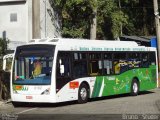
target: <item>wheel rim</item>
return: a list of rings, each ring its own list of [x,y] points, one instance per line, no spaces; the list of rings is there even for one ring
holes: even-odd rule
[[[82,100],[85,100],[87,96],[87,90],[84,88],[82,88],[80,92],[80,97],[81,95]]]
[[[138,92],[138,87],[137,83],[134,83],[133,86],[133,92],[136,93]]]

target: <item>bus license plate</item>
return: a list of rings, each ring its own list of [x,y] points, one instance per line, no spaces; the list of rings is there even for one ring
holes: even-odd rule
[[[26,96],[26,99],[33,99],[33,97],[31,96]]]

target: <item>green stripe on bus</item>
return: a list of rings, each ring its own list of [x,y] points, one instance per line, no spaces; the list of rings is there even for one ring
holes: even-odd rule
[[[103,77],[96,77],[96,79],[94,87],[92,94],[93,99],[94,97],[98,97],[100,92],[101,87],[102,85]]]

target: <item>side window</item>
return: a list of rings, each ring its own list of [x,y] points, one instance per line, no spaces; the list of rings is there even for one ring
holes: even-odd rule
[[[70,66],[70,54],[65,52],[60,52],[58,53],[57,62],[57,77],[70,77],[71,73]]]
[[[115,74],[119,74],[124,72],[128,70],[128,64],[126,58],[126,53],[115,53],[114,56],[114,63],[113,67],[114,65],[114,70]]]
[[[149,57],[148,59],[149,55],[148,53],[142,53],[142,67],[149,67]]]
[[[155,52],[153,52],[149,53],[150,66],[151,65],[156,65],[156,56]]]
[[[107,74],[108,75],[113,74],[112,60],[112,53],[104,53],[104,65],[103,63],[104,72],[105,76]]]
[[[89,53],[89,65],[90,75],[94,75],[92,76],[97,75],[101,75],[102,73],[102,66],[101,53]]]
[[[141,59],[140,53],[128,53],[128,65],[129,69],[137,68],[141,66],[141,62],[140,57]]]
[[[80,77],[87,76],[88,72],[87,74],[87,54],[85,53],[73,53],[73,76],[76,77]]]

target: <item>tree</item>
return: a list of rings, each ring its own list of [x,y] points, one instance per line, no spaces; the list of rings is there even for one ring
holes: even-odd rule
[[[98,7],[97,12],[98,10],[97,14],[98,18],[97,22],[98,26],[97,31],[98,37],[99,35],[98,39],[113,39],[119,37],[121,34],[121,26],[122,24],[125,25],[127,24],[128,16],[127,14],[123,14],[125,13],[119,8],[119,4],[118,1],[110,0],[99,0],[98,3]]]
[[[90,39],[95,40],[97,37],[97,6],[98,8],[97,0],[91,0],[90,3],[90,4],[92,11],[91,15],[91,19],[90,22],[91,20],[90,25]]]
[[[59,18],[61,19],[61,23],[62,35],[63,37],[74,38],[89,38],[90,20],[90,18],[92,11],[91,7],[88,0],[54,0],[54,8],[58,8],[56,9],[60,17]]]
[[[111,38],[109,39],[115,38],[119,36],[121,31],[119,25],[122,23],[126,23],[127,21],[127,15],[124,15],[122,11],[119,11],[118,5],[115,1],[111,0],[54,0],[54,5],[58,12],[61,17],[60,16],[62,23],[62,36],[64,37],[68,37],[77,38],[75,37],[82,38],[88,38],[95,39],[95,38],[100,39]],[[97,24],[98,26],[95,25]]]
[[[0,39],[0,57],[1,57],[6,54],[7,49],[7,45],[9,42],[9,40],[5,40],[1,38]],[[1,58],[0,60],[0,69],[2,69],[2,64],[3,66],[2,62],[3,62]]]
[[[122,11],[126,14],[127,14],[129,19],[128,18],[128,23],[129,23],[124,29],[125,34],[128,35],[146,36],[154,35],[155,33],[154,17],[153,5],[153,1],[151,0],[121,0]]]
[[[61,23],[62,37],[76,38],[107,39],[114,39],[120,36],[125,35],[134,35],[143,36],[147,35],[147,36],[156,34],[155,33],[154,16],[152,1],[140,0],[49,0],[55,3],[54,4],[53,8],[58,12]]]
[[[0,39],[0,56],[2,56],[6,54],[7,49],[7,45],[9,42],[9,40],[5,40],[1,38]]]

